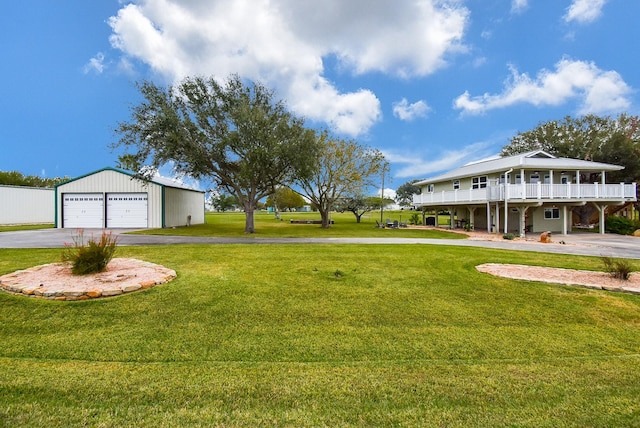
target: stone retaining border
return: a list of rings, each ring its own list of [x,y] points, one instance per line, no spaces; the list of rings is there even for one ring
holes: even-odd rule
[[[177,276],[175,271],[156,264],[135,259],[125,258],[115,258],[109,264],[106,271],[97,274],[81,275],[73,275],[68,264],[62,263],[52,263],[17,271],[0,277],[0,289],[10,293],[30,297],[57,300],[73,301],[116,296],[149,288],[172,281]]]

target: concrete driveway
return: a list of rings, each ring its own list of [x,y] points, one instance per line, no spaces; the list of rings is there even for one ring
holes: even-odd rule
[[[535,241],[533,237],[525,241],[519,240],[512,241],[500,239],[487,240],[480,239],[451,240],[447,239],[393,238],[262,238],[258,237],[234,238],[191,237],[148,235],[139,235],[125,234],[132,229],[113,229],[112,232],[118,236],[119,245],[160,245],[183,244],[351,244],[404,244],[427,245],[445,245],[490,248],[594,256],[606,256],[623,258],[640,259],[640,238],[610,234],[574,233],[567,235],[553,235],[553,243],[545,244]],[[62,248],[65,242],[71,242],[75,229],[42,229],[0,233],[0,248]],[[86,229],[84,237],[98,236],[102,233],[101,229]]]

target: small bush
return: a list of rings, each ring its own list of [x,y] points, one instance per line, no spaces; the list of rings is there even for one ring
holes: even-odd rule
[[[92,236],[85,245],[83,229],[79,229],[77,233],[73,238],[73,244],[65,243],[62,255],[62,262],[71,262],[71,270],[74,275],[82,275],[94,273],[103,272],[115,254],[117,242],[117,237],[113,236],[111,232],[107,233],[103,231],[99,240],[97,242]]]
[[[414,212],[410,217],[409,222],[409,224],[414,225],[420,225],[421,223],[420,216],[419,214]]]
[[[625,235],[632,235],[634,231],[640,228],[640,222],[622,217],[611,216],[606,219],[605,226],[605,230],[610,233]]]
[[[632,271],[631,264],[627,260],[621,259],[614,259],[606,256],[601,258],[604,265],[605,271],[609,273],[612,277],[623,280],[628,280]]]
[[[511,233],[506,233],[503,235],[503,239],[510,240],[514,240],[515,238],[515,234]]]

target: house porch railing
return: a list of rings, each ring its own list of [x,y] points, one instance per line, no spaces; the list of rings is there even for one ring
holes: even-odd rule
[[[431,205],[453,203],[478,203],[500,201],[518,202],[550,200],[566,200],[567,202],[585,200],[605,200],[636,201],[636,183],[626,184],[603,184],[599,183],[579,184],[556,184],[528,183],[526,184],[503,184],[490,186],[480,189],[457,190],[428,193],[413,196],[413,205]]]

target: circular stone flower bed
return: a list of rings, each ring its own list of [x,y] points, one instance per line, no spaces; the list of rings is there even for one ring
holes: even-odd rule
[[[176,272],[163,266],[131,258],[113,258],[104,272],[85,275],[73,275],[69,265],[65,263],[53,263],[34,267],[0,276],[0,288],[8,292],[32,297],[59,300],[79,300],[115,296],[148,288],[171,281],[176,277]]]

